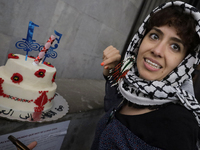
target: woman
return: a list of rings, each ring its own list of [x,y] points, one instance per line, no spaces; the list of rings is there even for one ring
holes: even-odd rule
[[[200,13],[194,7],[179,1],[175,2],[169,2],[158,7],[145,19],[129,46],[123,62],[118,65],[121,57],[118,50],[111,46],[105,49],[102,65],[104,66],[103,74],[107,80],[106,85],[105,106],[105,110],[108,111],[98,124],[94,141],[91,150],[103,149],[126,149],[155,150],[159,149],[172,150],[194,150],[198,149],[198,140],[200,120],[200,105],[194,96],[192,80],[192,74],[195,68],[199,63],[199,51],[198,47],[199,41],[199,28],[198,20],[200,20]],[[115,67],[111,74],[109,70]]]

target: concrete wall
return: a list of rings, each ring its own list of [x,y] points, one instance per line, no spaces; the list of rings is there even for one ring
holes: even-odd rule
[[[57,69],[57,78],[93,79],[102,79],[102,68],[100,64],[102,60],[102,52],[107,46],[112,45],[116,46],[121,51],[123,47],[142,1],[143,0],[0,0],[0,52],[0,65],[4,65],[6,62],[8,53],[17,53],[26,55],[24,50],[15,48],[15,43],[22,40],[22,38],[26,38],[27,34],[29,20],[40,26],[35,28],[33,38],[39,44],[45,44],[50,35],[54,33],[54,29],[63,35],[56,51],[58,55],[56,59],[47,58],[47,61],[52,63]],[[32,51],[28,55],[37,56],[38,52]]]

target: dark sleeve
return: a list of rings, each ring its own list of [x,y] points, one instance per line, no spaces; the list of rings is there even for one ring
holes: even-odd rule
[[[199,130],[198,124],[195,118],[192,113],[193,112],[190,112],[184,108],[180,108],[179,111],[180,112],[176,111],[176,115],[173,114],[171,114],[171,116],[173,115],[173,120],[170,120],[169,118],[168,123],[170,125],[166,125],[165,128],[168,128],[165,133],[171,138],[166,138],[166,142],[165,145],[168,149],[173,150],[181,149],[182,150],[197,150],[197,145]]]
[[[117,84],[116,86],[110,86],[112,85],[109,80],[108,80],[106,76],[103,77],[106,79],[105,88],[104,104],[104,110],[107,112],[111,108],[116,105],[120,103],[122,100],[122,96],[118,94],[117,88]]]

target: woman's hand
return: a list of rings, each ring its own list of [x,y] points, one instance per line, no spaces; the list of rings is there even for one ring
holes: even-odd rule
[[[115,48],[116,47],[110,46],[106,48],[103,52],[103,63],[102,61],[101,65],[104,66],[103,74],[106,76],[110,75],[109,74],[109,70],[112,69],[120,62],[121,58],[120,51]]]
[[[27,147],[31,150],[35,147],[36,147],[37,143],[35,140],[34,142],[30,143]],[[17,150],[20,150],[18,147]]]
[[[37,144],[37,142],[35,141],[31,143],[27,146],[30,150],[32,150]]]

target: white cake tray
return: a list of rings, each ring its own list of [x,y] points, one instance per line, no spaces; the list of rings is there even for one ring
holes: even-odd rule
[[[43,112],[26,112],[18,111],[11,109],[10,109],[3,107],[0,106],[0,117],[3,117],[8,119],[21,121],[34,122],[41,122],[57,120],[57,119],[61,118],[68,113],[69,109],[69,106],[67,102],[62,96],[57,93],[56,94],[53,100],[54,101],[54,105],[53,106],[50,110]]]

